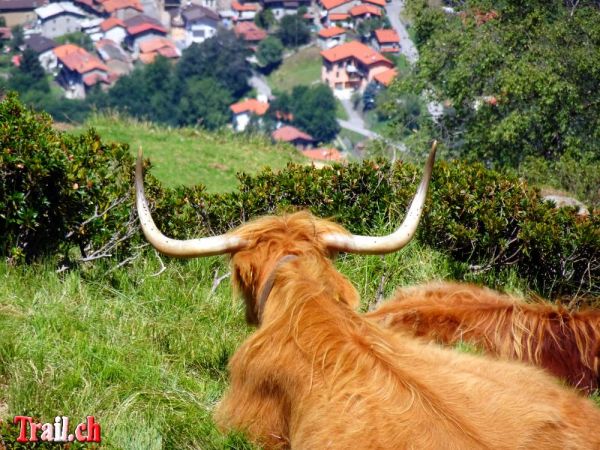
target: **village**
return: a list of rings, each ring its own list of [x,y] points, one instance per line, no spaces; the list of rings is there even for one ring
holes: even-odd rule
[[[11,40],[11,28],[22,27],[25,42],[18,50],[34,50],[43,68],[61,88],[66,99],[84,99],[89,90],[95,88],[110,89],[119,78],[132,72],[135,66],[151,64],[159,55],[174,62],[181,57],[183,51],[194,44],[200,44],[215,35],[219,29],[231,30],[244,41],[251,52],[255,52],[261,41],[269,37],[269,32],[255,24],[257,15],[266,10],[277,20],[289,15],[300,15],[311,31],[311,44],[319,47],[322,61],[320,82],[330,87],[336,97],[342,101],[353,116],[358,116],[348,105],[353,94],[362,93],[370,82],[383,90],[398,74],[392,56],[401,54],[401,39],[398,32],[390,26],[373,30],[366,36],[357,32],[362,21],[386,18],[386,0],[319,0],[317,4],[307,0],[285,1],[279,0],[239,1],[221,0],[187,0],[185,4],[170,0],[74,0],[49,3],[45,0],[2,0],[0,11],[6,26],[0,30],[3,40]],[[318,142],[308,133],[281,120],[272,134],[273,140],[288,142],[303,151],[309,158],[339,161],[345,158],[344,152],[334,148],[315,148]],[[268,111],[272,95],[270,90],[257,89],[254,98],[245,98],[230,105],[232,129],[241,132],[254,120],[259,120]],[[58,44],[57,38],[72,33],[84,33],[93,43],[94,52],[72,43]],[[371,138],[372,133],[358,121],[358,133]],[[20,64],[20,55],[16,54],[11,61],[16,67]],[[342,126],[357,127],[342,121]],[[257,59],[250,57],[248,65]]]

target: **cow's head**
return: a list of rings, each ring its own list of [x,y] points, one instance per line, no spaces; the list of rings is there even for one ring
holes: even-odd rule
[[[435,157],[435,142],[426,164],[422,180],[404,221],[394,233],[386,236],[364,236],[354,235],[335,223],[315,217],[306,211],[289,215],[265,217],[249,222],[224,235],[186,240],[174,240],[163,235],[153,221],[144,192],[142,169],[142,153],[140,148],[136,168],[136,184],[137,208],[143,232],[150,243],[160,252],[170,256],[185,258],[215,255],[228,253],[232,256],[234,286],[242,293],[246,303],[246,316],[249,323],[258,323],[264,303],[271,289],[275,270],[299,257],[311,259],[315,268],[322,271],[332,267],[331,260],[339,251],[364,254],[383,254],[397,251],[408,243],[414,235],[422,212]],[[328,270],[329,281],[328,292],[354,307],[358,305],[358,295],[350,282],[335,270]]]

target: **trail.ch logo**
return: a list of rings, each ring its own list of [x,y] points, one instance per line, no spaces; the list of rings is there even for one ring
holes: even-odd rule
[[[94,416],[87,416],[86,421],[78,424],[75,428],[74,434],[69,434],[69,418],[66,416],[56,416],[53,423],[36,423],[32,417],[19,415],[14,417],[13,423],[20,427],[19,437],[15,440],[20,443],[35,442],[42,441],[59,443],[76,441],[81,442],[101,442],[101,428],[100,424],[96,422]]]

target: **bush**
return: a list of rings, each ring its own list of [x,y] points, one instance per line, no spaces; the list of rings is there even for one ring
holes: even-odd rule
[[[92,130],[80,136],[69,136],[53,129],[50,117],[46,113],[38,114],[24,107],[15,94],[9,94],[0,104],[0,234],[3,238],[0,248],[0,254],[17,260],[22,259],[30,261],[45,255],[59,254],[64,257],[73,245],[79,247],[84,258],[98,256],[98,251],[111,253],[117,250],[121,242],[116,242],[114,246],[105,247],[110,241],[132,235],[123,231],[130,219],[131,175],[132,159],[126,146],[102,143],[99,136]]]
[[[497,271],[514,266],[538,292],[548,296],[579,293],[600,294],[600,217],[594,213],[586,218],[577,216],[572,208],[554,209],[551,204],[542,202],[538,192],[520,180],[486,169],[482,166],[456,162],[448,163],[441,161],[436,164],[427,208],[418,233],[419,239],[426,244],[446,252],[475,271]],[[370,234],[383,223],[388,223],[390,230],[403,219],[408,204],[415,192],[421,169],[400,162],[393,166],[381,161],[330,167],[319,170],[312,167],[290,164],[286,170],[277,173],[267,170],[255,176],[240,175],[240,188],[238,192],[209,196],[201,187],[185,188],[157,200],[160,207],[157,213],[166,232],[180,238],[224,232],[254,217],[299,208],[308,208],[317,216],[333,218],[355,234]]]

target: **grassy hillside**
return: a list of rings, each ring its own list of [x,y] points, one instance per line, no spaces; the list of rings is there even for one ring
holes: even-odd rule
[[[214,279],[229,271],[224,257],[185,261],[165,260],[166,270],[159,274],[162,267],[152,251],[145,258],[137,260],[133,266],[107,272],[112,262],[105,262],[81,271],[57,274],[52,266],[11,267],[0,261],[0,385],[0,418],[6,421],[0,428],[6,442],[14,442],[16,428],[6,425],[15,414],[27,413],[47,421],[59,413],[78,421],[87,415],[94,415],[102,427],[103,449],[157,449],[164,448],[239,449],[253,448],[239,436],[223,436],[215,427],[211,415],[226,386],[228,359],[239,345],[253,330],[245,324],[241,300],[233,298],[228,277],[211,293]],[[383,274],[385,278],[385,295],[389,296],[396,287],[424,282],[436,278],[451,278],[455,265],[441,254],[413,242],[406,250],[386,257],[343,255],[336,266],[356,284],[363,299],[363,311],[372,304]],[[523,283],[511,273],[479,280],[487,283],[498,282],[515,291],[522,291]]]
[[[87,127],[94,127],[106,142],[117,141],[129,144],[132,152],[136,152],[140,144],[144,150],[145,156],[150,158],[153,164],[152,173],[163,183],[168,186],[205,184],[210,192],[221,192],[230,191],[236,188],[236,173],[242,171],[248,173],[258,172],[262,167],[283,168],[289,161],[300,162],[307,161],[301,154],[291,147],[271,144],[267,138],[237,134],[227,131],[213,133],[191,128],[174,129],[115,116],[98,115],[93,117],[82,127],[72,132],[78,132]]]
[[[285,59],[279,68],[268,76],[268,83],[272,89],[280,91],[291,91],[294,86],[301,85],[309,85],[320,80],[321,74],[322,58],[320,55],[320,49],[313,46],[303,48],[303,49]]]

